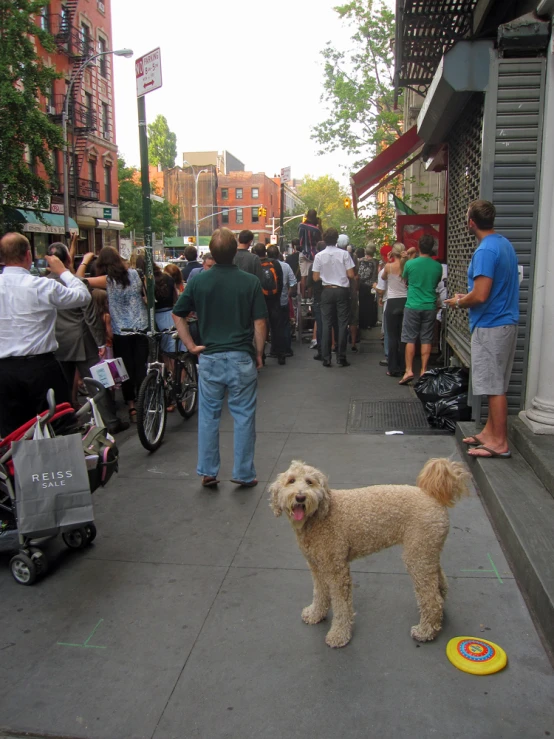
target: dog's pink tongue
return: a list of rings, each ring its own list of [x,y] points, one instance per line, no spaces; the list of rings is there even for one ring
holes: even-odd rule
[[[303,507],[301,506],[295,506],[293,509],[293,514],[294,520],[299,521],[303,520],[305,512]]]

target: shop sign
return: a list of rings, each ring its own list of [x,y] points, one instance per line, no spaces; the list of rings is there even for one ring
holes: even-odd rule
[[[103,218],[108,220],[112,219],[112,208],[105,207],[104,209],[103,207]]]

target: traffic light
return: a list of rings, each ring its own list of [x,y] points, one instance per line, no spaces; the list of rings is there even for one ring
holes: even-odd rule
[[[351,201],[349,197],[345,197],[343,202],[345,210],[346,209],[350,209],[351,205]]]
[[[260,207],[259,210],[259,216],[262,217],[266,217],[267,213],[267,209],[263,207]]]

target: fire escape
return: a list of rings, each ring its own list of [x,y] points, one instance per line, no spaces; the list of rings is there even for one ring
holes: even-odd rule
[[[99,183],[95,179],[83,178],[81,174],[86,154],[88,135],[97,130],[97,117],[94,112],[92,95],[87,97],[88,105],[79,102],[81,85],[84,72],[83,65],[95,52],[93,39],[74,24],[78,0],[67,0],[62,13],[51,18],[51,30],[58,50],[70,59],[70,79],[67,87],[73,89],[68,108],[68,133],[71,133],[69,144],[70,151],[69,160],[69,194],[73,201],[75,210],[78,200],[99,201]],[[57,123],[61,122],[65,101],[65,95],[55,95],[49,112]],[[59,193],[63,192],[63,183],[59,182],[57,188]],[[93,61],[87,68],[95,65]]]

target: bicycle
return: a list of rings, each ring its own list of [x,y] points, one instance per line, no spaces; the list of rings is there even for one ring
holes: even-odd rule
[[[198,398],[198,382],[197,361],[195,356],[180,350],[178,333],[173,329],[167,329],[162,331],[125,331],[125,334],[135,334],[146,335],[155,347],[153,352],[154,360],[148,363],[146,376],[140,387],[136,403],[138,436],[143,447],[152,452],[157,450],[162,443],[166,427],[167,413],[167,406],[171,404],[175,405],[180,415],[185,419],[191,418],[197,410]],[[173,370],[168,369],[163,360],[163,354],[160,347],[162,337],[168,335],[175,339],[175,352],[164,354],[173,361]]]

